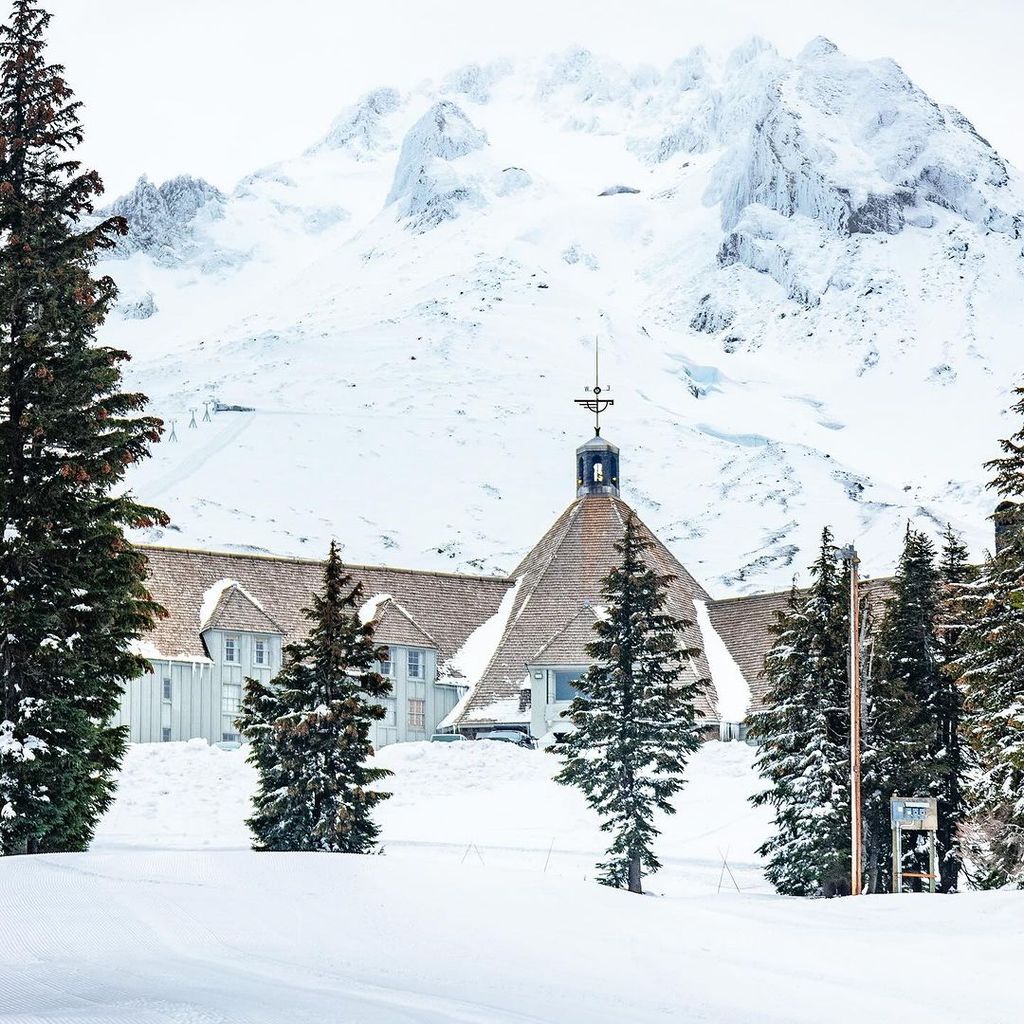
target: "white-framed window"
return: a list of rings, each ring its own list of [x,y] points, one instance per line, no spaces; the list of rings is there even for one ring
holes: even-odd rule
[[[161,742],[167,742],[171,740],[171,727],[162,727],[161,734]]]
[[[414,730],[421,731],[425,730],[425,700],[420,698],[410,698],[408,701],[407,721],[409,730]]]
[[[407,650],[407,675],[409,679],[423,679],[423,657],[422,652],[415,650]]]
[[[384,648],[382,660],[379,663],[378,671],[380,675],[390,678],[393,674],[393,664],[391,660],[391,655],[390,648]]]
[[[587,669],[581,667],[570,669],[557,669],[551,671],[551,681],[554,701],[559,702],[572,700],[580,693],[574,684],[584,675]]]
[[[226,637],[224,640],[224,659],[225,663],[237,663],[239,660],[238,642],[236,637]]]
[[[267,642],[263,639],[255,639],[253,645],[253,663],[257,666],[266,666],[269,662],[267,646]]]
[[[230,718],[232,722],[237,716],[240,710],[241,696],[242,687],[240,683],[226,682],[222,684],[222,716]]]
[[[172,681],[171,677],[163,677],[162,682],[162,700],[169,703],[172,699]]]
[[[239,736],[237,732],[232,732],[226,731],[222,733],[222,742],[239,742]]]

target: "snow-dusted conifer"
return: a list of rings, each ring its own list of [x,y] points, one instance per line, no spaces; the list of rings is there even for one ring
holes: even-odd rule
[[[966,650],[961,661],[965,686],[965,717],[977,767],[972,797],[971,861],[975,883],[985,888],[1012,884],[1024,887],[1024,530],[1020,522],[1018,504],[1024,500],[1024,426],[1011,437],[1000,442],[1003,455],[986,465],[995,474],[989,485],[1005,500],[995,515],[1002,537],[998,550],[984,565],[979,580],[969,588],[970,615],[965,640]],[[1014,411],[1024,416],[1024,388],[1018,388]]]
[[[750,734],[759,740],[757,766],[768,787],[751,799],[756,806],[769,805],[775,809],[775,832],[758,850],[767,859],[766,876],[779,891],[788,895],[831,896],[849,893],[850,849],[848,614],[849,577],[828,529],[823,531],[819,556],[811,568],[812,582],[807,591],[792,590],[788,604],[771,628],[775,641],[764,662],[768,687],[763,710],[751,717]]]
[[[614,837],[601,866],[601,883],[641,893],[643,874],[657,870],[660,865],[652,849],[659,830],[654,820],[655,812],[675,813],[670,799],[683,788],[685,763],[700,743],[695,703],[706,681],[697,678],[690,665],[700,651],[682,646],[680,637],[688,624],[664,611],[671,577],[655,573],[644,557],[651,546],[632,513],[626,519],[623,537],[615,546],[622,560],[604,579],[602,592],[608,614],[595,622],[596,639],[586,648],[594,663],[576,684],[579,692],[566,713],[574,726],[563,748],[564,763],[555,780],[582,789],[590,806],[601,815],[601,829]]]
[[[123,682],[144,672],[147,662],[132,652],[132,642],[149,629],[157,609],[144,588],[145,558],[125,542],[124,529],[166,521],[161,512],[138,505],[121,486],[127,466],[146,456],[159,435],[160,421],[140,414],[145,396],[121,392],[121,365],[128,355],[93,343],[117,293],[112,280],[91,276],[98,251],[110,248],[125,225],[116,217],[79,230],[103,187],[95,172],[83,170],[72,156],[82,137],[78,108],[59,65],[47,65],[43,49],[50,16],[33,0],[15,0],[8,21],[0,27],[0,581],[0,853],[81,850],[89,843],[97,819],[112,799],[113,778],[125,746],[125,730],[107,725],[118,707]]]
[[[254,800],[254,813],[248,820],[258,850],[369,853],[375,848],[379,829],[371,817],[375,806],[390,795],[372,787],[392,773],[371,764],[374,751],[370,736],[371,725],[386,716],[383,700],[391,694],[391,683],[376,670],[375,665],[385,654],[373,641],[373,623],[358,620],[362,589],[343,568],[336,545],[332,543],[324,571],[323,587],[305,613],[312,626],[306,639],[285,648],[286,666],[270,684],[248,679],[238,724],[251,745],[249,759],[259,771],[259,787]]]
[[[871,891],[884,892],[891,890],[891,850],[890,799],[894,796],[947,796],[950,789],[950,762],[941,722],[948,689],[942,670],[942,649],[937,635],[941,593],[941,580],[933,543],[925,534],[908,528],[892,588],[875,645],[873,673],[865,681],[866,707],[863,725],[862,784],[867,879]],[[917,846],[903,850],[906,872],[925,872],[929,868],[923,835]],[[950,850],[940,849],[940,859]]]

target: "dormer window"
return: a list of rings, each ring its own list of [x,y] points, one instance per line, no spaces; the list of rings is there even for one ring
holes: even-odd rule
[[[265,666],[269,663],[266,640],[261,639],[255,639],[253,649],[253,663],[257,666]]]
[[[239,659],[238,656],[238,643],[236,638],[232,637],[226,637],[224,641],[224,659],[225,663],[237,663]]]
[[[409,679],[423,679],[423,659],[421,651],[409,650],[407,653],[407,674]]]
[[[596,484],[601,484],[604,482],[603,463],[598,462],[593,465],[593,482]]]

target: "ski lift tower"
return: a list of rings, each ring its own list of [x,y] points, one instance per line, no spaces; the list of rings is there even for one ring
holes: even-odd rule
[[[928,879],[930,893],[935,893],[938,876],[937,837],[938,817],[937,798],[891,797],[891,805],[893,893],[901,892],[904,878]],[[902,867],[902,835],[903,831],[928,832],[929,872],[903,872]]]

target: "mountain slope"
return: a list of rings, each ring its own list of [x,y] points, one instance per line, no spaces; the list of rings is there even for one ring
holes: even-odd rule
[[[1018,176],[956,110],[933,103],[891,61],[855,62],[819,38],[790,61],[757,39],[719,61],[698,49],[664,69],[623,67],[577,49],[543,61],[464,68],[407,96],[379,88],[340,115],[324,139],[299,156],[249,175],[228,196],[187,177],[113,204],[132,222],[131,243],[105,267],[122,285],[122,310],[107,326],[107,339],[134,352],[133,376],[176,433],[133,478],[140,496],[164,504],[175,520],[164,541],[315,555],[334,534],[354,561],[507,571],[574,495],[572,450],[591,428],[571,402],[591,379],[595,335],[615,401],[604,430],[623,450],[624,496],[712,591],[786,586],[826,522],[857,543],[870,571],[891,566],[906,520],[962,527],[976,554],[989,540],[982,463],[1007,427],[999,415],[1019,368],[1009,330],[1022,316],[1024,193]],[[250,410],[202,414],[213,401]]]

